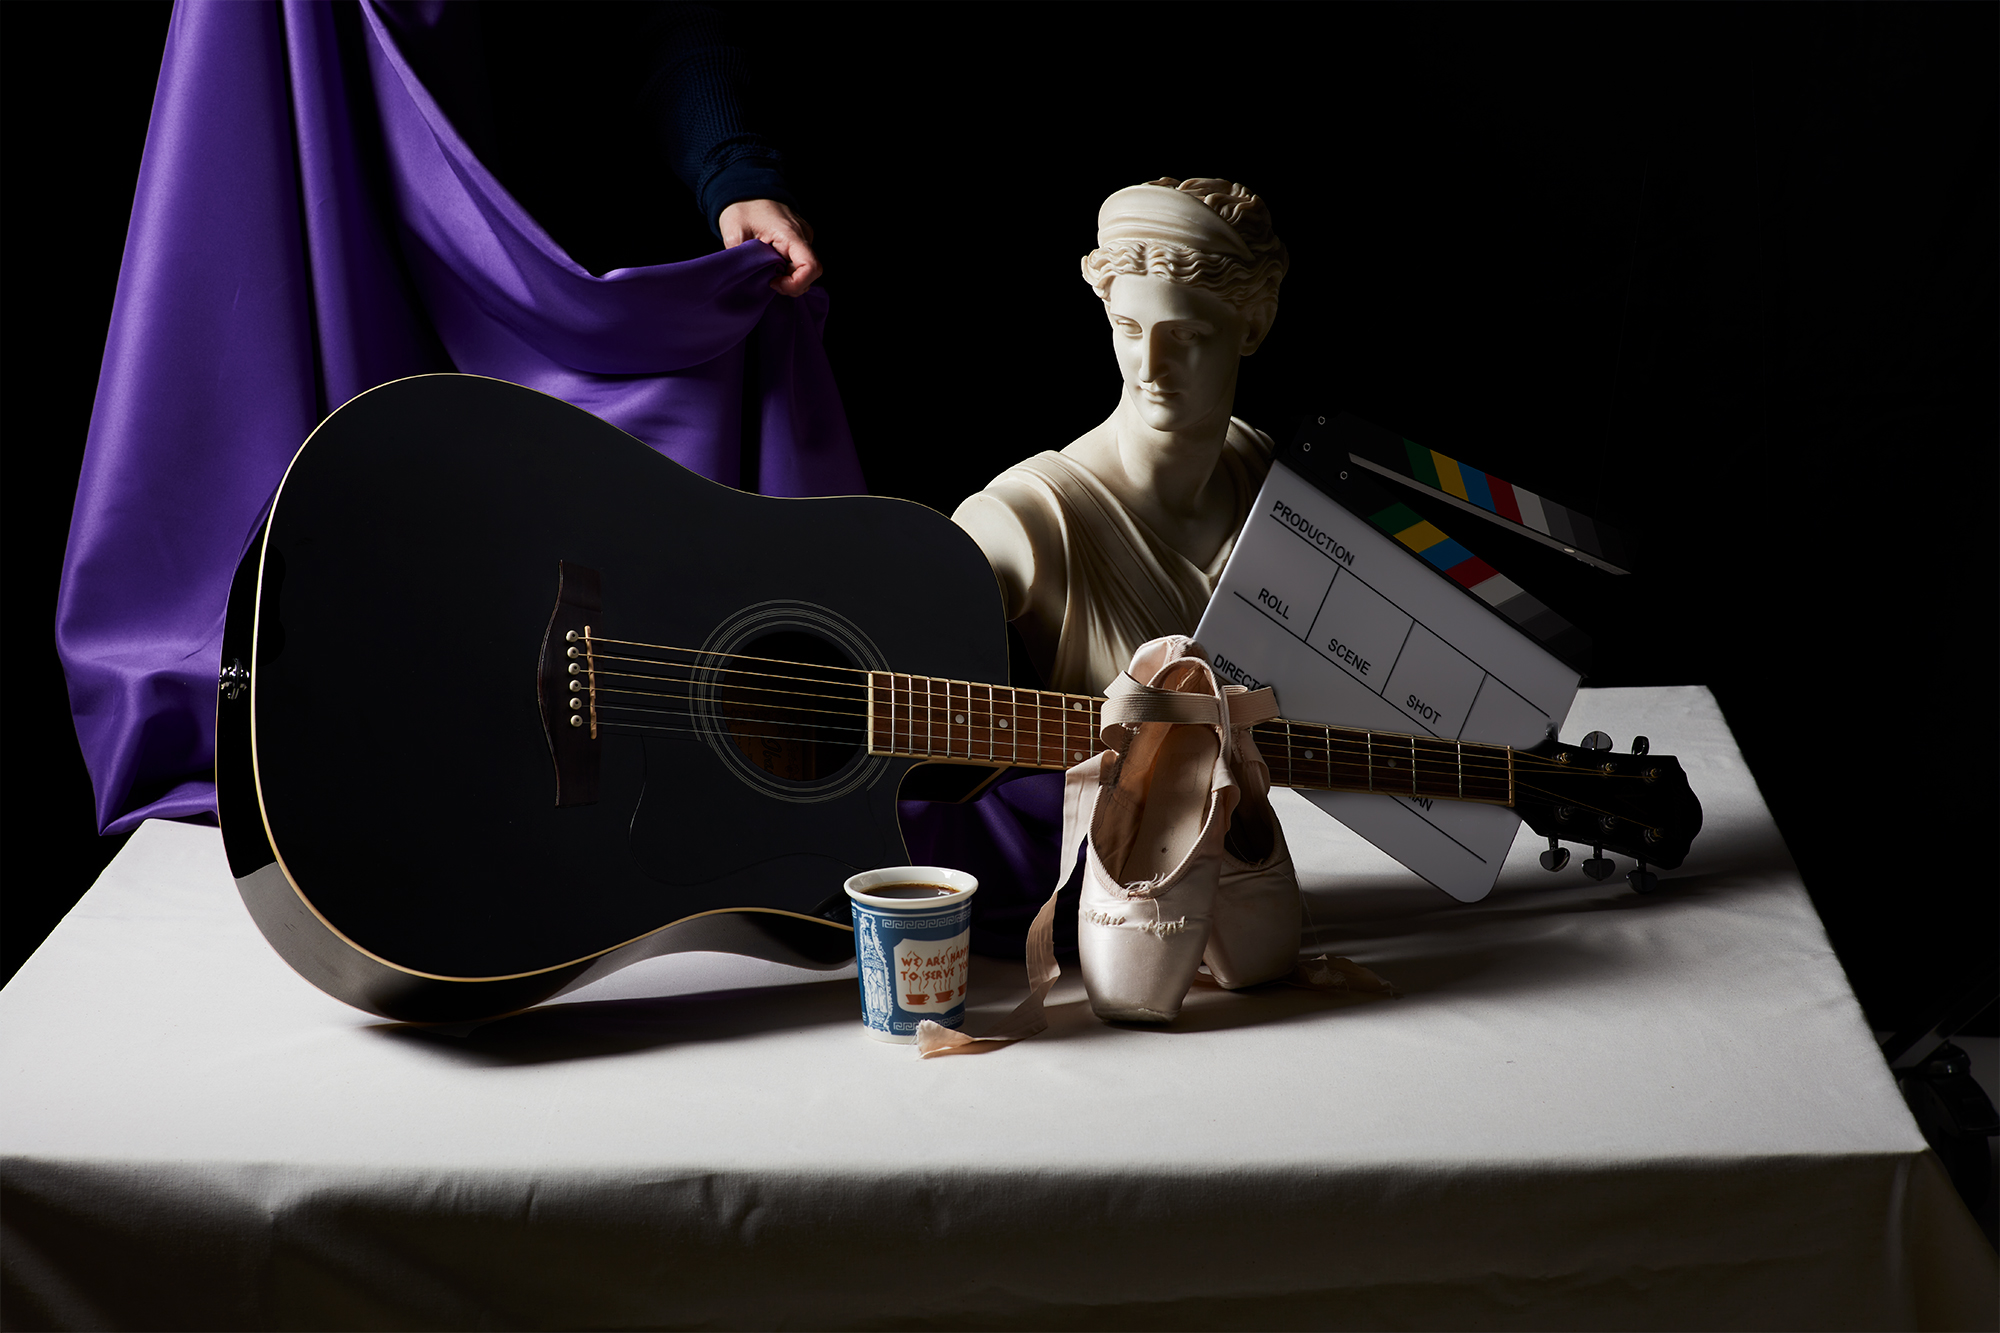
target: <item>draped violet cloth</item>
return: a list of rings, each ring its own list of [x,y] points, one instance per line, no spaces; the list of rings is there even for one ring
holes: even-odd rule
[[[820,338],[828,301],[817,289],[794,301],[769,291],[778,257],[756,241],[693,261],[591,274],[572,261],[469,150],[398,48],[399,35],[422,34],[438,5],[181,0],[169,30],[74,511],[58,608],[57,638],[102,830],[122,833],[149,817],[186,817],[214,810],[212,738],[220,643],[229,583],[291,458],[318,420],[356,394],[402,375],[455,370],[518,382],[586,408],[710,479],[772,495],[854,494],[866,490]]]

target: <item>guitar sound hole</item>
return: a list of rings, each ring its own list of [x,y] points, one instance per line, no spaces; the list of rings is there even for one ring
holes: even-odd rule
[[[798,631],[780,631],[758,637],[738,648],[728,670],[717,674],[717,704],[733,742],[750,762],[779,779],[812,782],[833,776],[858,753],[865,734],[865,678],[835,646],[814,635]]]

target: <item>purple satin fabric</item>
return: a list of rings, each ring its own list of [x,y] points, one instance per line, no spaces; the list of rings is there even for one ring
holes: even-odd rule
[[[819,290],[793,301],[768,290],[777,257],[759,242],[684,263],[589,274],[569,259],[472,154],[411,70],[374,0],[338,5],[299,0],[181,0],[170,26],[74,511],[58,608],[57,639],[102,830],[122,833],[147,817],[188,817],[211,811],[215,687],[228,585],[294,452],[324,414],[365,389],[399,376],[456,369],[526,384],[597,413],[704,476],[771,495],[858,494],[866,490],[820,338],[827,300]],[[743,422],[745,370],[755,373],[754,421]],[[435,6],[404,10],[406,25]]]

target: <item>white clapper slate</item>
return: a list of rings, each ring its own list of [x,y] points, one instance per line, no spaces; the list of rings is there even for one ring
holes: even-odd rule
[[[1195,635],[1226,679],[1251,687],[1273,686],[1282,715],[1289,719],[1519,747],[1533,746],[1564,721],[1580,684],[1581,674],[1416,554],[1280,460],[1272,468]],[[1521,820],[1505,807],[1377,794],[1304,792],[1315,805],[1459,901],[1477,901],[1491,890]],[[1353,465],[1329,447],[1326,463],[1301,457],[1296,444],[1283,457],[1346,480]]]

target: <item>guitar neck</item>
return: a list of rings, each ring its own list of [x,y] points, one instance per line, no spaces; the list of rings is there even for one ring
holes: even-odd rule
[[[1100,752],[1102,698],[885,672],[868,674],[869,753],[937,761],[1054,770],[1066,769]],[[1311,790],[1390,794],[1424,800],[1457,800],[1512,806],[1514,753],[1509,747],[1278,719],[1257,724],[1252,731],[1275,785]]]

